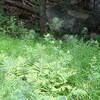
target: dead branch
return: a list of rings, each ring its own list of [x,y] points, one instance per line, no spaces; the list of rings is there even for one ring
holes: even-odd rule
[[[5,2],[12,5],[25,10],[29,11],[29,12],[38,14],[39,13],[39,9],[35,8],[36,7],[31,7],[27,5],[23,5],[21,2],[17,1],[9,0],[5,0]]]

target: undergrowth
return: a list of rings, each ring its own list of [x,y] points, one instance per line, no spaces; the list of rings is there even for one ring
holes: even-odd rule
[[[4,26],[6,27],[2,27],[2,29],[0,32],[0,100],[99,100],[100,96],[100,49],[98,45],[94,46],[95,42],[88,42],[87,44],[77,40],[77,39],[71,36],[68,40],[64,41],[59,40],[55,40],[51,35],[45,35],[44,38],[39,37],[38,39],[36,35],[32,34],[36,32],[32,31],[34,30],[28,31],[29,35],[28,34],[24,35],[21,39],[16,38],[12,38],[9,36],[4,34],[9,31],[5,29],[9,26]]]

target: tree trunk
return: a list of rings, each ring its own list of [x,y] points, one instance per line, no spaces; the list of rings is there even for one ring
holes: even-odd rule
[[[40,32],[42,36],[46,31],[46,0],[40,0]]]
[[[0,0],[0,13],[3,14],[4,14],[3,6],[4,0]]]

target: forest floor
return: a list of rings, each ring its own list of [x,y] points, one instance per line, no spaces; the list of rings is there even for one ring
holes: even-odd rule
[[[100,47],[98,42],[94,40],[91,40],[85,43],[80,39],[79,41],[76,37],[72,36],[69,36],[69,39],[65,40],[66,41],[58,40],[54,39],[51,32],[48,34],[41,37],[33,30],[28,30],[24,28],[22,23],[17,23],[16,19],[13,17],[8,17],[0,16],[0,100],[99,100],[100,96]]]
[[[10,36],[4,35],[3,36],[3,32],[0,32],[0,85],[0,100],[73,100],[99,100],[100,96],[100,47],[97,45],[92,41],[88,44],[83,43],[82,41],[78,41],[75,37],[70,37],[70,39],[66,41],[56,40],[47,35],[43,38],[37,38],[36,40],[35,36],[27,36],[20,39],[16,38],[11,38]]]

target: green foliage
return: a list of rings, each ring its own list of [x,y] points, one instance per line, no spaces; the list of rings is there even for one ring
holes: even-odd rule
[[[50,26],[51,30],[60,30],[58,29],[62,26],[63,22],[63,21],[58,18],[54,18],[52,24]]]
[[[33,32],[30,31],[29,33],[28,29],[24,28],[24,26],[23,22],[18,22],[15,17],[7,17],[0,15],[0,23],[1,27],[0,28],[0,32],[1,34],[5,34],[9,35],[13,37],[21,37],[29,34],[30,32],[30,34]]]
[[[52,23],[48,26],[50,26],[50,30],[51,32],[50,33],[54,35],[61,35],[65,33],[59,32],[61,27],[62,27],[62,26],[64,22],[64,21],[59,18],[57,18],[55,17],[52,21]],[[55,31],[55,32],[54,33],[54,31]],[[57,31],[57,32],[56,33],[56,31]]]
[[[86,41],[87,40],[89,39],[89,35],[87,27],[83,27],[80,32],[79,37]]]
[[[0,99],[3,100],[68,100],[66,99],[71,100],[73,99],[78,100],[98,100],[99,96],[100,72],[99,64],[100,66],[100,52],[97,47],[92,47],[89,45],[84,44],[77,41],[73,43],[71,39],[65,42],[62,42],[54,39],[47,35],[44,39],[39,39],[39,41],[32,42],[31,40],[29,41],[16,39],[14,40],[9,37],[4,36],[0,37],[0,39],[2,47],[0,47],[0,84]],[[61,97],[61,96],[65,96],[66,97]]]
[[[99,44],[100,44],[98,40],[91,40],[87,42],[87,44],[94,47],[99,48]]]
[[[99,45],[98,47],[98,42],[94,41],[90,41],[86,44],[82,42],[77,40],[77,38],[70,36],[68,40],[64,41],[59,40],[55,40],[52,35],[48,34],[43,37],[45,38],[38,37],[35,35],[35,31],[31,30],[30,31],[26,30],[28,34],[24,34],[22,38],[18,39],[19,38],[12,38],[6,35],[2,35],[2,32],[12,32],[16,32],[16,23],[13,23],[10,28],[9,30],[5,30],[9,27],[8,26],[2,27],[1,26],[2,30],[0,33],[0,100],[99,100],[100,96],[100,49]],[[24,30],[21,30],[21,31],[23,35]]]

